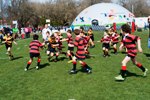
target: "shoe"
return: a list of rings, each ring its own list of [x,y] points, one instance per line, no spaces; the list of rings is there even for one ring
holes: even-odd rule
[[[120,75],[118,75],[118,76],[114,78],[118,81],[124,81],[126,79],[124,78]]]
[[[106,55],[103,55],[103,57],[106,57]]]
[[[73,61],[74,60],[70,60],[69,62],[68,60],[68,63],[72,63]]]
[[[37,71],[39,68],[37,65],[36,67]]]
[[[145,70],[143,74],[143,76],[148,76],[146,75],[148,70],[146,67]]]
[[[14,60],[14,56],[12,54],[11,59],[12,60]]]
[[[115,55],[119,54],[117,53],[119,52],[114,52]]]
[[[27,71],[29,69],[25,68],[24,71]]]
[[[93,72],[89,69],[87,69],[87,73],[89,74]]]
[[[76,70],[72,70],[71,69],[70,74],[76,74],[78,72]]]

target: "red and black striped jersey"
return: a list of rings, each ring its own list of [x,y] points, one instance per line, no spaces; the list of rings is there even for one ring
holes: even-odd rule
[[[102,36],[101,42],[104,43],[110,43],[111,39],[111,36],[107,35],[106,34],[103,38]]]
[[[128,34],[126,34],[123,39],[122,41],[123,45],[127,48],[127,53],[132,56],[136,56],[137,52],[136,43],[138,39],[141,39],[139,37],[134,35]]]
[[[29,46],[30,50],[30,53],[40,53],[39,50],[40,47],[44,47],[43,46],[41,42],[37,40],[33,40],[30,44]]]
[[[85,46],[84,42],[84,38],[79,35],[75,37],[75,41],[74,44],[77,48],[76,55],[77,58],[84,59],[85,57],[85,49],[84,51]]]
[[[72,35],[71,33],[67,33],[67,40],[68,44],[74,45]]]
[[[56,42],[58,43],[58,47],[56,48],[61,49],[62,49],[62,42],[60,36],[56,35],[55,34]]]
[[[114,32],[111,37],[113,43],[118,43],[119,41],[119,35],[118,34]]]

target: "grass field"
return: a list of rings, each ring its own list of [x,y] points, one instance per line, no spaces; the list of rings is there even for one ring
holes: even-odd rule
[[[90,52],[93,57],[85,61],[91,66],[93,70],[93,74],[88,74],[80,72],[75,75],[69,75],[68,72],[72,67],[72,64],[67,63],[68,59],[62,54],[60,58],[59,57],[60,61],[56,63],[47,61],[47,57],[44,49],[41,54],[42,56],[41,66],[42,68],[38,70],[35,69],[36,63],[36,58],[30,67],[29,71],[25,72],[24,69],[29,58],[28,49],[29,42],[33,39],[29,38],[31,39],[26,39],[17,41],[18,45],[13,47],[13,52],[16,60],[9,61],[8,56],[5,54],[6,52],[4,45],[0,45],[0,100],[70,100],[111,100],[149,100],[150,96],[150,73],[146,78],[142,77],[143,73],[134,65],[130,62],[128,63],[127,68],[129,72],[127,79],[123,82],[116,82],[114,78],[118,74],[121,67],[121,62],[126,55],[119,52],[117,56],[111,53],[113,50],[110,51],[110,57],[106,58],[102,57],[102,49],[100,43],[96,43],[96,47],[90,50]],[[148,31],[141,33],[134,33],[142,38],[142,43],[143,53],[138,53],[137,60],[143,64],[147,68],[150,70],[150,61],[147,56],[150,56],[150,51],[147,45],[148,35]],[[95,32],[95,41],[99,40],[102,36],[103,32]],[[80,69],[80,65],[78,63],[77,67]],[[68,48],[64,48],[64,52],[65,50]]]

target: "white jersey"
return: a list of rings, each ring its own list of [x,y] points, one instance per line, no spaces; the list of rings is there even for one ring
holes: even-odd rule
[[[47,37],[47,34],[46,36],[47,30],[50,34],[51,37],[52,33],[50,29],[48,28],[44,28],[42,31],[42,37],[45,41]]]

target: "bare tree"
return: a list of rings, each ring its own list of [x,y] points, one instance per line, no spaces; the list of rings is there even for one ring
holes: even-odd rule
[[[12,5],[7,8],[8,16],[7,18],[11,21],[14,20],[18,20],[22,27],[23,26],[33,23],[31,24],[34,26],[42,25],[44,24],[46,19],[50,19],[51,21],[51,25],[68,25],[72,23],[72,22],[79,13],[86,8],[94,4],[105,2],[111,2],[111,0],[82,0],[78,1],[74,0],[49,0],[48,2],[44,3],[32,3],[27,0],[12,0]],[[133,13],[137,16],[148,16],[150,12],[149,7],[150,9],[150,6],[147,1],[148,0],[117,0],[119,1],[118,4],[119,4],[126,8],[130,11],[135,12]]]
[[[150,5],[148,4],[148,0],[119,0],[119,2],[118,3],[130,11],[136,16],[138,17],[141,16],[141,17],[144,16],[149,16],[150,10],[149,11]]]

